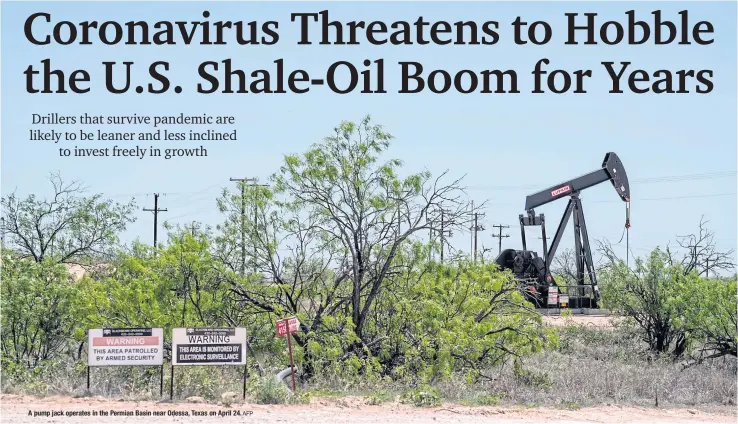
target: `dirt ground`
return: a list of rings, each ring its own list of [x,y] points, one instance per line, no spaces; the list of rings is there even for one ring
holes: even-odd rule
[[[3,394],[0,398],[0,422],[17,424],[38,423],[145,423],[153,422],[172,423],[360,423],[404,424],[421,423],[516,423],[520,424],[545,423],[571,424],[578,423],[640,423],[647,424],[678,423],[682,424],[711,423],[735,423],[737,418],[734,410],[723,408],[709,410],[699,409],[657,409],[610,405],[573,411],[543,408],[471,407],[447,404],[440,407],[419,408],[393,403],[378,406],[367,405],[365,400],[351,397],[336,399],[314,399],[311,404],[294,406],[235,404],[229,407],[200,403],[137,402],[107,399],[99,397],[87,398],[54,397],[40,398]]]

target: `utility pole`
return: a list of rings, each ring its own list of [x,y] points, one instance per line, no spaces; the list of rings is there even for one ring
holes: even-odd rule
[[[480,216],[484,218],[484,215],[477,212],[473,212],[474,220],[474,224],[471,228],[473,237],[473,258],[475,263],[477,258],[478,232],[480,231],[484,231],[485,227],[478,224],[478,220]],[[472,204],[472,210],[474,210],[473,207],[473,201]]]
[[[245,212],[246,206],[245,199],[245,192],[246,182],[254,182],[257,180],[253,178],[230,178],[230,182],[240,182],[241,188],[241,265],[240,272],[241,270],[241,275],[245,275],[246,252],[245,251]]]
[[[425,214],[426,223],[428,224],[429,230],[429,250],[428,255],[429,253],[428,262],[432,261],[433,253],[432,249],[433,237],[433,233],[432,222],[430,218],[429,219],[429,214],[428,209],[426,209]]]
[[[693,269],[699,271],[698,267],[699,267],[697,249],[701,248],[703,246],[697,245],[696,244],[693,248],[692,254],[692,258],[691,262],[695,265],[693,265]],[[701,275],[701,270],[697,275]]]
[[[475,212],[474,215],[474,262],[476,262],[477,252],[477,234],[479,229],[478,222],[478,213]]]
[[[706,270],[705,269],[706,274],[706,278],[710,279],[709,278],[709,270],[710,272],[709,263],[709,258],[710,257],[706,258],[706,262],[705,266]]]
[[[474,235],[473,231],[470,233],[471,237],[471,241],[470,252],[473,252],[474,250]],[[471,212],[469,213],[473,213],[474,209],[474,201],[472,201],[471,204]]]
[[[451,236],[453,234],[451,230],[446,230],[445,227],[446,222],[445,219],[445,213],[448,212],[444,209],[440,209],[440,235],[441,243],[440,260],[442,264],[444,260],[444,249],[445,239],[446,235]]]
[[[199,227],[195,221],[192,221],[191,226],[191,233],[194,238],[196,232],[196,228],[200,228]]]
[[[498,228],[499,232],[498,234],[492,234],[492,237],[500,239],[498,241],[498,256],[501,252],[502,238],[506,238],[510,237],[509,234],[502,235],[502,229],[505,228],[509,228],[509,226],[507,225],[493,225],[493,227]]]
[[[245,271],[246,256],[245,247],[245,227],[246,205],[245,193],[246,189],[246,182],[252,187],[269,187],[265,184],[255,184],[258,182],[258,178],[230,178],[230,181],[235,182],[241,182],[241,274],[244,275]],[[256,226],[258,214],[258,208],[256,200],[256,196],[254,196],[254,226]],[[254,246],[254,272],[256,272],[256,246]]]
[[[258,231],[258,198],[257,194],[256,187],[270,187],[266,184],[256,184],[255,182],[250,185],[254,188],[254,227],[255,231]],[[257,247],[255,242],[254,244],[254,249],[253,256],[254,260],[253,267],[253,271],[256,275],[257,269]],[[258,181],[257,177],[254,181]]]
[[[440,211],[440,238],[441,242],[440,259],[441,263],[443,263],[444,259],[444,240],[445,236],[444,227],[444,211],[442,208]]]
[[[144,208],[143,211],[150,211],[154,213],[153,243],[154,249],[156,251],[157,243],[157,239],[158,217],[158,213],[161,212],[167,211],[167,209],[158,209],[158,202],[159,194],[154,192],[154,208],[150,209]]]
[[[440,261],[442,264],[444,260],[445,240],[446,236],[452,236],[452,230],[446,230],[447,220],[446,222],[446,217],[449,212],[448,210],[441,208],[437,210],[441,213],[436,217],[435,216],[429,217],[429,211],[426,209],[426,221],[429,225],[429,243],[434,242],[434,236],[438,235],[440,239]],[[429,252],[429,260],[432,260],[432,248]],[[433,226],[439,225],[439,229],[435,230]]]

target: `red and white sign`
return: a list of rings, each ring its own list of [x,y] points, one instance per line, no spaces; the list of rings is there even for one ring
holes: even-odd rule
[[[163,328],[107,328],[105,329],[89,329],[88,334],[88,366],[125,366],[148,365],[163,365]]]
[[[569,185],[567,185],[560,188],[551,191],[551,196],[554,197],[564,193],[566,193],[571,191],[571,186]]]
[[[288,334],[296,333],[299,328],[299,320],[295,317],[289,317],[276,322],[277,335],[280,337],[286,336]]]
[[[294,363],[291,342],[292,337],[288,335],[290,335],[297,332],[299,328],[299,320],[295,316],[276,321],[276,325],[277,335],[280,337],[288,336],[287,338],[289,353],[290,362],[292,373],[291,372],[292,380],[292,389],[294,393],[296,390],[295,380]]]
[[[548,295],[548,305],[557,305],[558,303],[558,292],[555,288],[551,287],[553,288],[549,288]]]

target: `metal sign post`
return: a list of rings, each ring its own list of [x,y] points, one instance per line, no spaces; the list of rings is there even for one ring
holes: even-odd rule
[[[247,369],[247,365],[244,365],[243,375],[242,380],[243,378],[242,387],[242,399],[244,399],[245,401],[246,393],[246,385],[248,374]]]
[[[295,378],[294,363],[292,351],[291,342],[292,335],[288,334],[287,336],[289,353],[291,369],[291,373],[292,389],[294,393],[296,391]]]
[[[291,372],[292,391],[296,392],[295,375],[295,370],[292,349],[291,342],[292,334],[297,332],[299,328],[299,320],[294,316],[277,321],[276,325],[277,335],[280,337],[287,337]]]

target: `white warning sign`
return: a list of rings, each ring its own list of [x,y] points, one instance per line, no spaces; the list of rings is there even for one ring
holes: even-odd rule
[[[246,365],[246,328],[174,328],[172,335],[172,365]]]
[[[558,290],[554,287],[550,287],[548,293],[547,305],[557,305],[558,303],[558,294],[559,296]]]
[[[163,329],[159,328],[106,328],[104,329],[89,329],[88,334],[88,366],[125,366],[148,365],[163,365]]]

